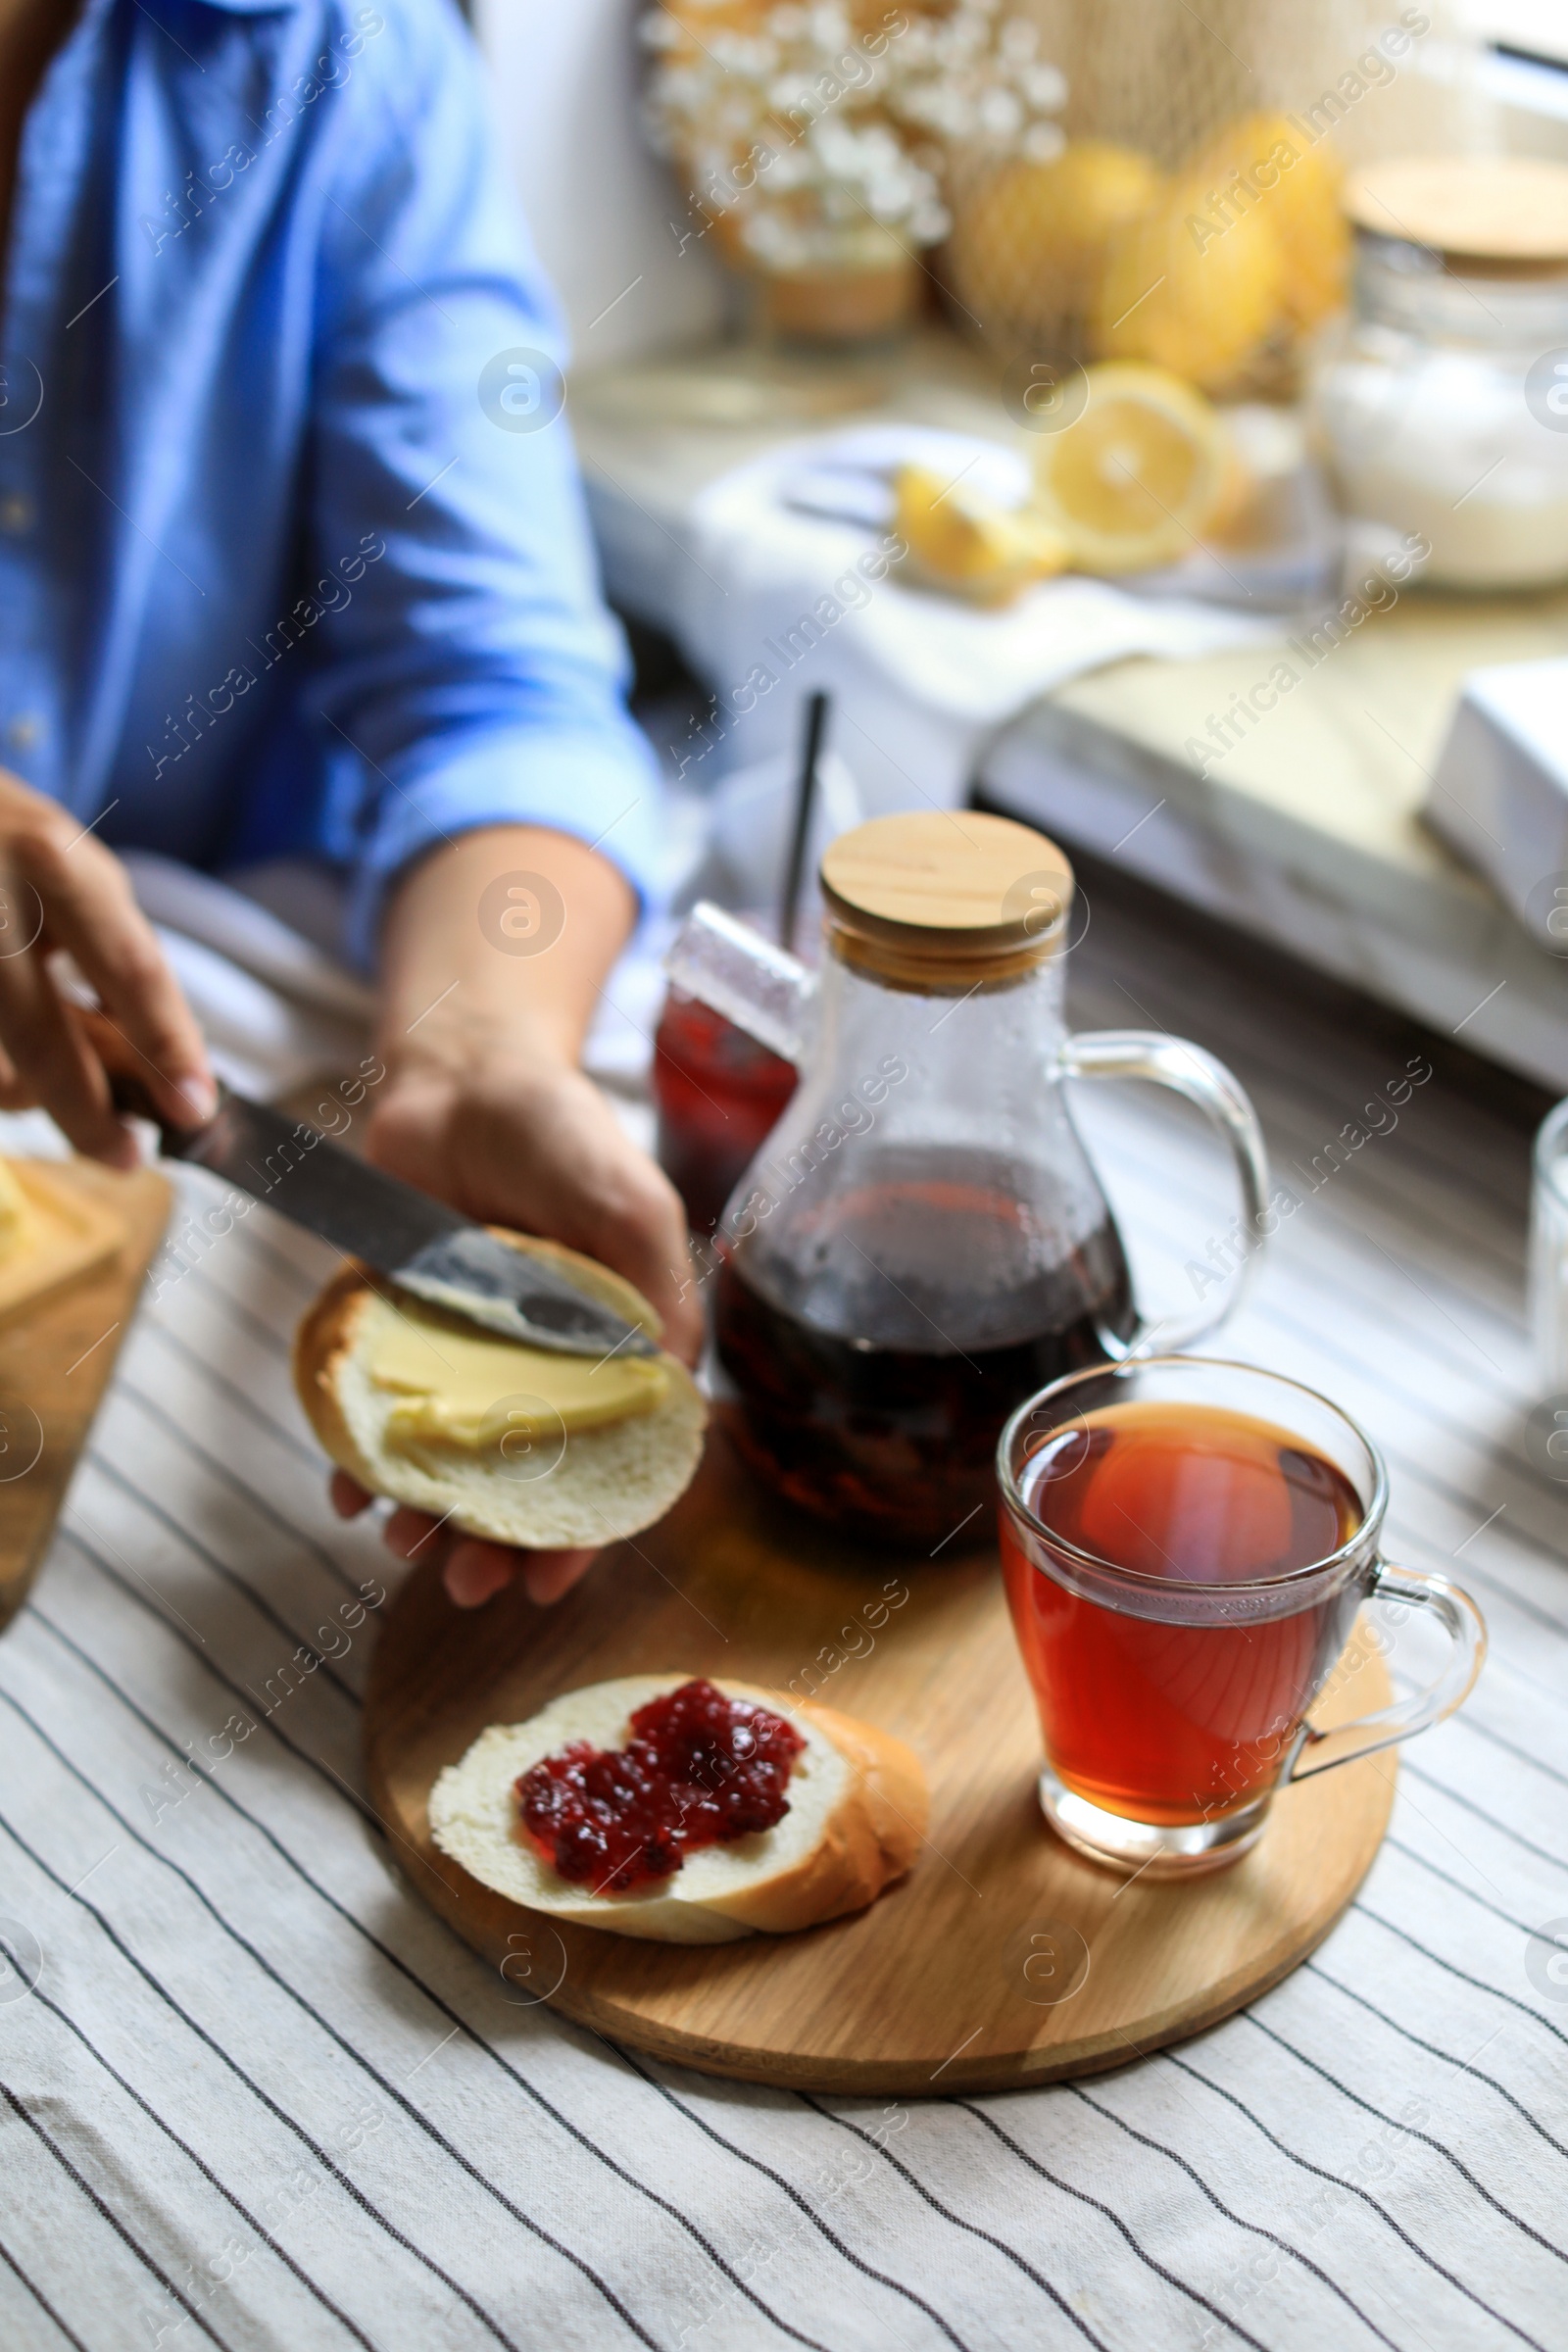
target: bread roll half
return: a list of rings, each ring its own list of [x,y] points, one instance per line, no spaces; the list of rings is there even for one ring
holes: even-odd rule
[[[789,1810],[774,1828],[733,1841],[695,1848],[671,1878],[619,1894],[601,1895],[557,1874],[520,1827],[514,1784],[529,1767],[578,1740],[605,1750],[624,1747],[633,1711],[693,1677],[668,1672],[606,1681],[564,1694],[522,1725],[490,1727],[436,1780],[429,1801],[429,1823],[437,1845],[480,1883],[520,1904],[555,1917],[643,1939],[703,1944],[798,1931],[862,1908],[910,1868],[928,1821],[928,1796],[923,1772],[913,1752],[890,1735],[820,1705],[795,1702],[788,1694],[724,1679],[724,1693],[762,1703],[787,1719],[806,1741],[787,1782]]]
[[[597,1546],[636,1533],[661,1518],[691,1481],[702,1454],[707,1405],[686,1368],[667,1352],[661,1354],[668,1389],[656,1410],[597,1428],[576,1431],[527,1459],[506,1461],[438,1445],[390,1446],[385,1436],[395,1399],[371,1382],[367,1367],[381,1323],[400,1309],[352,1265],[330,1283],[300,1323],[294,1348],[294,1380],[304,1410],[328,1456],[368,1490],[428,1512],[468,1534],[533,1549]],[[590,1294],[658,1340],[662,1331],[657,1315],[633,1286],[595,1262],[557,1245],[494,1229],[511,1246],[560,1264]]]

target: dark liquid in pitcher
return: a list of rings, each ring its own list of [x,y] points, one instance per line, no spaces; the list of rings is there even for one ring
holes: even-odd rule
[[[1135,1322],[1121,1244],[1108,1218],[1056,1263],[1043,1268],[1004,1170],[960,1151],[932,1148],[887,1154],[863,1186],[832,1202],[815,1243],[800,1251],[799,1295],[787,1308],[748,1280],[746,1243],[723,1249],[715,1305],[715,1341],[721,1373],[718,1411],[743,1455],[797,1504],[865,1536],[936,1549],[951,1542],[956,1552],[992,1536],[996,1446],[1006,1417],[1031,1394],[1061,1375],[1104,1359],[1100,1327],[1126,1338]]]

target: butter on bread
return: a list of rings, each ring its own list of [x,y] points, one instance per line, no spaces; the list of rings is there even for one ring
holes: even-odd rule
[[[708,1407],[686,1368],[667,1352],[630,1360],[642,1369],[628,1376],[610,1364],[590,1381],[587,1360],[514,1346],[416,1301],[393,1301],[352,1266],[333,1280],[301,1321],[294,1345],[294,1378],[302,1404],[327,1455],[369,1491],[430,1512],[468,1534],[535,1549],[597,1545],[639,1531],[659,1519],[689,1484],[701,1456]],[[508,1245],[558,1263],[593,1297],[659,1339],[660,1319],[634,1287],[591,1260],[554,1244],[493,1228]],[[442,1396],[442,1356],[452,1367],[451,1394]],[[550,1404],[551,1385],[561,1385],[564,1409]]]
[[[400,1313],[383,1317],[366,1350],[366,1367],[372,1385],[395,1398],[387,1424],[387,1442],[401,1450],[422,1439],[476,1452],[497,1445],[518,1453],[515,1439],[544,1440],[656,1411],[670,1392],[667,1372],[659,1358],[631,1354],[586,1356],[524,1347],[481,1330],[465,1328],[438,1311],[410,1302]]]
[[[789,1810],[773,1829],[693,1850],[673,1876],[622,1894],[599,1894],[559,1875],[520,1827],[514,1783],[532,1765],[578,1740],[612,1750],[624,1744],[633,1711],[691,1678],[679,1672],[613,1679],[564,1693],[522,1725],[489,1727],[433,1784],[428,1815],[435,1843],[475,1880],[514,1901],[554,1918],[643,1939],[689,1943],[728,1942],[751,1935],[795,1933],[862,1908],[910,1869],[928,1823],[929,1801],[923,1770],[910,1748],[876,1727],[781,1692],[721,1677],[720,1688],[729,1695],[759,1701],[784,1716],[807,1740],[787,1783]]]

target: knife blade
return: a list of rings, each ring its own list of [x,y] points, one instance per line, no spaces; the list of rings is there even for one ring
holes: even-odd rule
[[[164,1154],[206,1168],[384,1276],[399,1289],[510,1339],[571,1355],[656,1355],[660,1350],[648,1334],[583,1291],[560,1268],[499,1241],[481,1226],[429,1196],[339,1148],[310,1125],[220,1087],[219,1110],[210,1122],[193,1130],[174,1129],[158,1113],[139,1082],[117,1077],[111,1086],[116,1107],[158,1125]]]

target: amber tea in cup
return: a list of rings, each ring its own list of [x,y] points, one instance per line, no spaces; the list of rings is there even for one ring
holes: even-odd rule
[[[1172,1357],[1101,1368],[1054,1383],[1012,1418],[1000,1447],[1003,1557],[1012,1618],[1041,1717],[1047,1754],[1040,1798],[1051,1824],[1080,1851],[1155,1875],[1180,1875],[1235,1860],[1260,1834],[1275,1788],[1409,1735],[1457,1707],[1479,1672],[1486,1635],[1472,1601],[1445,1580],[1392,1567],[1377,1551],[1387,1489],[1382,1461],[1360,1431],[1325,1399],[1290,1381],[1240,1365]],[[1453,1642],[1454,1657],[1438,1686],[1357,1724],[1319,1735],[1306,1721],[1365,1600],[1379,1594],[1434,1610]]]

